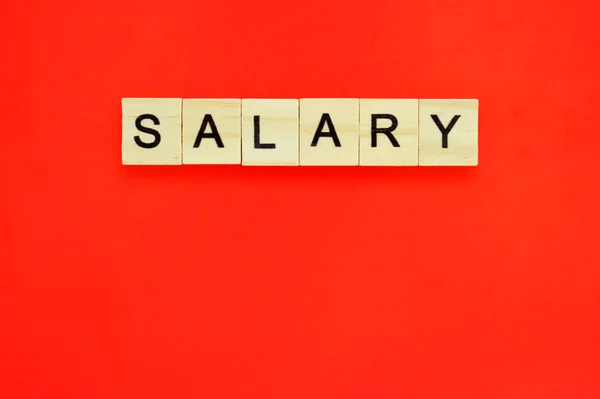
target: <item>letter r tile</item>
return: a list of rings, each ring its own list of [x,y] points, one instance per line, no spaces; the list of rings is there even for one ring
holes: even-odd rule
[[[360,99],[360,166],[418,166],[418,99]]]

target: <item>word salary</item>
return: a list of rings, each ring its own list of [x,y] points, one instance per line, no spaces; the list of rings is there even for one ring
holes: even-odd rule
[[[261,166],[276,165],[304,166],[309,165],[415,166],[475,166],[478,162],[478,99],[333,99],[323,98],[299,99],[192,99],[170,98],[122,98],[122,164],[129,165],[236,164]]]

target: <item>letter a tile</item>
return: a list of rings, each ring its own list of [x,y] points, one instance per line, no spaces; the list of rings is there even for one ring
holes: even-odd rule
[[[241,99],[183,99],[183,164],[241,164]]]
[[[427,99],[419,101],[419,165],[428,166],[474,166],[478,164],[478,100],[474,99],[442,100]]]
[[[358,165],[359,151],[359,99],[300,99],[300,165]]]

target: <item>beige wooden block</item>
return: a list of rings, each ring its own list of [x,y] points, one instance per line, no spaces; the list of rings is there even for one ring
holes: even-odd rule
[[[241,164],[241,99],[183,99],[183,164]]]
[[[418,166],[418,99],[360,99],[360,153],[359,164],[366,166],[379,166],[383,165],[398,166]]]
[[[298,99],[242,99],[242,165],[298,166]]]
[[[474,99],[440,100],[430,99],[419,100],[419,165],[430,166],[474,166],[478,164],[478,100]]]
[[[182,99],[178,98],[122,98],[122,164],[127,165],[180,165],[182,161],[182,133],[181,129],[182,123],[181,115],[182,107]]]
[[[359,151],[359,99],[300,99],[300,165],[358,165]]]

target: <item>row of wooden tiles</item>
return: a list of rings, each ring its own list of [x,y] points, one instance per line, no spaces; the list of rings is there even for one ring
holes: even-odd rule
[[[234,164],[251,165],[314,165],[417,166],[473,166],[478,164],[478,100],[470,99],[199,99],[164,98],[122,98],[122,163],[128,165]]]

